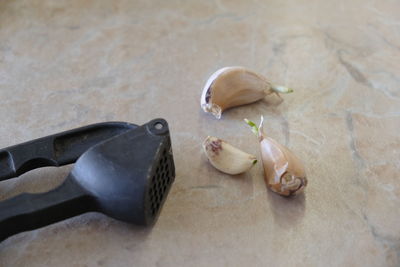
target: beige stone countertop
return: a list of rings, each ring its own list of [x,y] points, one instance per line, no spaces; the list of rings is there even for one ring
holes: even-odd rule
[[[284,1],[280,0],[252,1],[223,0],[199,1],[88,1],[6,0],[0,2],[0,148],[92,123],[106,121],[125,121],[142,124],[156,117],[164,117],[170,124],[176,169],[176,180],[155,226],[149,229],[129,225],[96,213],[89,213],[33,231],[18,234],[0,243],[0,267],[35,266],[364,266],[400,266],[400,2],[395,0]],[[259,144],[242,118],[259,121],[260,115],[265,116],[265,130],[269,135],[295,152],[305,164],[309,183],[304,194],[292,199],[283,198],[268,190],[263,178],[262,164],[258,164],[245,174],[234,176],[225,175],[212,167],[202,152],[201,143],[207,135],[217,136],[260,158]],[[244,66],[266,76],[273,82],[293,87],[294,93],[285,96],[282,103],[275,95],[253,104],[228,110],[219,121],[202,111],[199,104],[202,88],[209,75],[219,68],[233,65]],[[60,184],[73,166],[43,168],[27,173],[18,178],[0,182],[0,199],[4,200],[23,192],[45,192]]]

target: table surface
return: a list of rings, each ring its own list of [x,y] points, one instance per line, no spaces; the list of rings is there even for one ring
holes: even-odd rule
[[[230,0],[196,1],[8,1],[0,2],[0,148],[91,123],[114,120],[142,124],[156,117],[164,117],[170,124],[176,168],[176,180],[156,225],[150,230],[125,224],[96,213],[90,213],[37,230],[16,235],[0,243],[0,266],[400,266],[400,5],[398,1],[355,0],[325,1],[234,1]],[[256,121],[264,114],[266,133],[291,149],[305,162],[309,183],[305,193],[293,199],[282,198],[268,190],[263,179],[262,165],[258,164],[247,173],[237,176],[224,175],[210,166],[201,149],[202,140],[208,135],[218,136],[259,157],[259,144],[243,121],[243,117]],[[220,121],[201,111],[199,103],[202,88],[209,75],[219,68],[231,65],[245,66],[267,77],[273,82],[290,86],[295,90],[281,102],[274,95],[260,102],[226,111]],[[45,192],[60,184],[72,167],[45,168],[27,173],[21,177],[0,183],[0,196],[2,200],[23,192]]]

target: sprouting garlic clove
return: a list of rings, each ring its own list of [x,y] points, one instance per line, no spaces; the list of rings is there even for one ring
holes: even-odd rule
[[[209,161],[214,167],[222,172],[233,175],[242,173],[250,169],[257,161],[256,157],[241,150],[235,147],[223,140],[216,137],[208,136],[203,143],[203,149]]]
[[[297,156],[290,150],[273,139],[265,135],[263,131],[263,117],[261,117],[261,122],[259,127],[249,120],[245,119],[246,123],[252,127],[252,131],[258,136],[260,142],[262,159],[263,164],[265,181],[271,190],[283,196],[291,196],[303,191],[307,183],[306,173],[303,165]]]
[[[236,67],[225,67],[220,69],[213,73],[204,86],[201,98],[201,106],[204,111],[213,114],[218,119],[220,118],[223,111],[230,108],[255,102],[262,99],[267,95],[274,93],[289,93],[294,91],[292,89],[282,86],[275,86],[268,82],[266,78],[258,74],[243,67]]]

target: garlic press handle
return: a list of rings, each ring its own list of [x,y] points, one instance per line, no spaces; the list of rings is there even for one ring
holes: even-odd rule
[[[78,128],[52,135],[9,147],[0,150],[0,181],[16,177],[24,173],[37,168],[48,166],[60,166],[73,163],[87,150],[91,147],[101,142],[130,130],[138,127],[137,125],[124,122],[105,122],[90,125]]]

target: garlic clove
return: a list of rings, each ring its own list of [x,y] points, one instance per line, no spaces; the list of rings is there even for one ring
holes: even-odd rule
[[[269,188],[273,191],[284,196],[291,196],[302,192],[307,184],[307,180],[304,167],[299,158],[290,150],[273,139],[265,135],[263,131],[263,117],[261,117],[261,122],[259,128],[252,122],[245,119],[246,123],[252,127],[252,131],[259,137],[265,180]]]
[[[222,172],[233,175],[242,173],[250,169],[257,161],[256,157],[241,150],[231,145],[225,141],[216,137],[208,136],[203,143],[203,149],[209,161],[214,167]]]
[[[204,86],[200,102],[202,109],[206,112],[211,113],[218,119],[220,119],[222,112],[226,109],[255,102],[262,99],[267,95],[274,93],[290,93],[294,90],[283,86],[275,86],[268,82],[266,78],[258,74],[243,67],[236,66],[234,67],[225,67],[220,69],[213,73]]]

